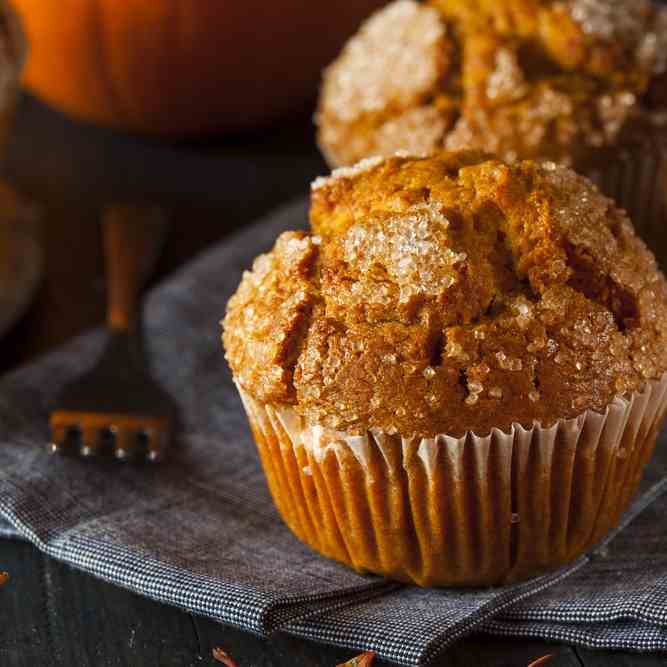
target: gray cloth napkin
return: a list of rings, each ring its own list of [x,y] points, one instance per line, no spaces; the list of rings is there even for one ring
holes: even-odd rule
[[[157,467],[137,467],[46,457],[48,408],[61,385],[90,366],[105,340],[101,330],[87,334],[40,361],[0,380],[0,513],[15,531],[47,554],[101,578],[150,597],[263,635],[279,630],[359,650],[374,650],[382,657],[408,665],[425,664],[450,643],[474,630],[504,635],[557,639],[591,646],[645,650],[667,649],[667,493],[667,449],[663,441],[646,477],[645,494],[638,499],[615,538],[565,569],[510,587],[472,590],[418,589],[359,574],[319,556],[298,541],[282,523],[272,504],[239,400],[223,358],[218,324],[227,300],[255,255],[269,248],[280,231],[305,225],[306,203],[301,201],[282,209],[216,247],[150,294],[145,309],[147,344],[155,374],[178,403],[182,425],[169,462]]]

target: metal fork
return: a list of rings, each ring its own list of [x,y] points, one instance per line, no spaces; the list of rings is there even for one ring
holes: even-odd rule
[[[109,452],[119,460],[144,460],[155,462],[162,460],[169,441],[175,416],[173,402],[150,375],[145,361],[141,341],[138,303],[148,264],[152,264],[160,244],[155,238],[164,234],[166,218],[162,210],[123,205],[109,207],[103,214],[103,228],[108,291],[107,312],[108,339],[104,351],[91,371],[66,386],[56,401],[50,417],[51,436],[50,453],[74,454],[90,458]]]

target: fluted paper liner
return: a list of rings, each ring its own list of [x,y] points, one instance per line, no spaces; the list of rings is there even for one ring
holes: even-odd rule
[[[309,424],[289,406],[262,405],[239,387],[274,501],[287,524],[300,539],[324,555],[355,568],[422,585],[487,585],[519,580],[565,564],[595,545],[616,525],[637,490],[644,466],[653,452],[660,424],[667,408],[667,374],[627,398],[616,398],[603,413],[589,410],[575,418],[564,419],[547,428],[536,423],[527,429],[515,423],[507,433],[497,429],[483,437],[470,432],[462,437],[407,438],[374,429],[363,435],[352,435]]]
[[[583,172],[597,184],[603,193],[615,200],[618,206],[626,210],[639,234],[654,253],[663,271],[667,271],[667,127],[656,129],[652,136],[639,140],[635,144],[621,148],[613,153],[605,152],[596,165],[589,168],[583,168]]]

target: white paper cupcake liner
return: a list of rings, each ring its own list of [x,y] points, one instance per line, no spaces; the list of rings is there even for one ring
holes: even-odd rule
[[[658,429],[667,408],[667,374],[659,381],[648,381],[643,389],[628,398],[616,398],[603,413],[589,410],[575,418],[561,420],[549,427],[513,425],[507,433],[496,429],[484,437],[470,432],[462,437],[405,438],[374,429],[362,435],[352,435],[309,424],[289,406],[261,405],[239,386],[274,501],[287,524],[299,538],[324,555],[356,568],[423,585],[486,585],[518,580],[566,564],[596,544],[616,525],[632,499],[655,445]]]

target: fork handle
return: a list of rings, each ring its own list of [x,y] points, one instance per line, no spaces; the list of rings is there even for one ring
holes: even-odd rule
[[[107,207],[102,216],[107,286],[107,325],[112,330],[131,333],[138,329],[140,294],[148,272],[154,263],[162,243],[166,226],[166,217],[160,209],[137,205],[118,204]]]

